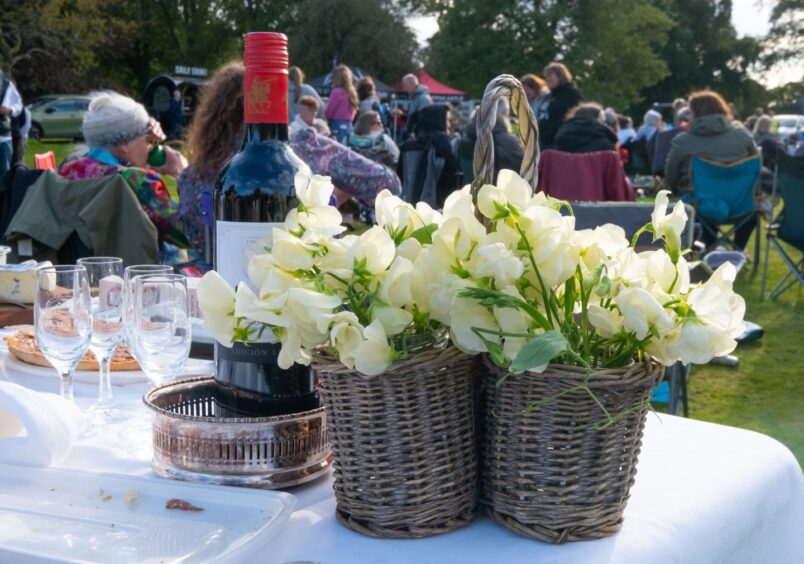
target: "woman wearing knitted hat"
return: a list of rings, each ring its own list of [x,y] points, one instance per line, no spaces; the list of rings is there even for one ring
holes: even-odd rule
[[[129,97],[113,92],[94,93],[83,122],[82,131],[88,147],[68,157],[60,167],[59,174],[74,180],[93,178],[119,173],[133,189],[145,211],[158,230],[160,246],[160,262],[174,265],[193,261],[197,257],[191,252],[187,253],[190,246],[178,226],[177,205],[170,198],[168,190],[161,175],[178,175],[187,165],[186,159],[179,153],[169,147],[164,147],[166,163],[158,168],[149,167],[148,156],[155,145],[163,141],[165,137],[158,123],[150,117],[144,107]]]

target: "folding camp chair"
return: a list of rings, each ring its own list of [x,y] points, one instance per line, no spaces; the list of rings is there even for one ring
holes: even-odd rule
[[[778,216],[771,221],[767,227],[766,251],[765,255],[761,289],[761,295],[764,299],[767,279],[768,263],[771,246],[777,251],[788,268],[787,272],[776,284],[769,295],[772,300],[793,285],[797,280],[800,285],[804,284],[804,157],[791,157],[782,152],[779,152],[775,169],[772,201],[775,201],[777,191],[781,196],[785,206]],[[789,245],[802,252],[801,258],[796,263],[781,244],[780,241]]]
[[[651,221],[651,214],[654,208],[654,203],[610,202],[578,202],[572,204],[577,229],[591,229],[607,223],[618,225],[624,229],[627,239],[631,240],[638,230]],[[658,389],[653,399],[660,403],[667,403],[669,412],[674,415],[682,414],[688,417],[688,403],[687,382],[691,373],[692,365],[683,366],[680,362],[666,368],[665,381]],[[681,238],[682,248],[690,248],[694,241],[694,231],[695,211],[689,204],[685,204],[685,209],[689,217],[687,228]],[[661,244],[653,244],[651,233],[643,233],[637,241],[637,247],[647,249],[655,247]]]
[[[47,152],[39,154],[40,153],[35,154],[34,160],[35,162],[35,168],[39,170],[56,170],[56,165],[55,156],[52,150]]]
[[[761,167],[761,156],[756,155],[731,163],[719,163],[699,157],[693,157],[690,162],[690,175],[692,191],[681,198],[695,207],[702,228],[712,241],[706,248],[707,253],[720,245],[729,249],[743,251],[735,242],[735,235],[740,228],[754,221],[759,226],[759,219],[755,204],[755,194]],[[755,247],[753,272],[757,272],[760,250],[759,237],[755,237]]]
[[[614,151],[599,151],[587,153],[571,153],[552,150],[544,150],[541,155],[538,165],[538,183],[537,190],[555,198],[571,201],[600,202],[605,201],[634,201],[634,190],[626,179],[619,157]]]

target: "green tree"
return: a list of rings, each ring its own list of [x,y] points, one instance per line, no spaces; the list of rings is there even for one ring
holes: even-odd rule
[[[552,60],[564,61],[576,76],[587,98],[621,107],[640,101],[640,89],[655,83],[667,74],[666,65],[658,54],[673,24],[660,9],[638,0],[574,0],[563,2],[544,0],[462,0],[439,2],[432,0],[418,5],[419,9],[438,13],[440,29],[432,39],[427,61],[435,73],[478,97],[490,79],[503,72],[519,75],[529,72],[540,73],[544,66]]]
[[[771,26],[765,41],[766,52],[764,60],[768,64],[773,64],[782,61],[796,60],[799,64],[804,58],[804,0],[775,0],[769,19]]]
[[[294,13],[293,21],[288,23],[289,45],[291,63],[300,66],[308,76],[313,77],[327,72],[340,63],[359,66],[371,74],[385,81],[394,83],[413,68],[413,60],[417,45],[414,34],[405,23],[403,11],[393,2],[386,0],[305,0],[300,2]]]
[[[732,10],[732,0],[653,0],[654,5],[666,12],[677,24],[670,32],[668,41],[659,53],[669,69],[668,76],[643,92],[646,104],[633,109],[642,112],[648,104],[656,102],[669,102],[678,97],[685,97],[694,90],[709,88],[716,90],[741,110],[746,111],[763,102],[765,94],[764,87],[748,76],[748,71],[759,61],[760,45],[756,39],[749,37],[739,38],[731,22]]]

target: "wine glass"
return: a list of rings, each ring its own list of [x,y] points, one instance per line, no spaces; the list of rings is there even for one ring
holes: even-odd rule
[[[86,268],[92,298],[93,330],[89,348],[94,354],[99,364],[99,377],[98,400],[101,403],[111,402],[113,395],[111,384],[111,361],[114,351],[123,338],[123,277],[124,271],[122,259],[113,257],[89,257],[77,261]]]
[[[142,275],[169,274],[173,274],[173,268],[168,265],[144,264],[140,265],[134,265],[125,267],[124,272],[123,304],[124,316],[124,333],[130,352],[136,356],[133,347],[132,339],[129,333],[129,329],[131,325],[128,321],[133,312],[133,301],[132,294],[133,290],[132,279],[137,276]]]
[[[133,345],[133,352],[143,370],[151,382],[156,386],[173,381],[183,369],[189,355],[191,340],[191,324],[189,302],[185,276],[174,274],[137,275],[131,280],[133,308],[127,330]]]
[[[86,268],[82,265],[63,265],[44,267],[37,270],[34,317],[36,341],[43,354],[57,371],[60,379],[60,395],[74,403],[73,376],[75,368],[89,346],[92,334],[92,312],[89,283]]]

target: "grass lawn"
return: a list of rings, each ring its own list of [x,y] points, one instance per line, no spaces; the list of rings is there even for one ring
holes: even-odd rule
[[[741,362],[737,368],[705,365],[693,367],[689,385],[690,417],[753,430],[772,436],[790,448],[804,468],[804,357],[802,353],[804,342],[804,308],[801,285],[794,285],[774,301],[760,300],[762,269],[752,278],[749,263],[738,277],[735,290],[745,298],[747,307],[746,318],[764,327],[765,335],[760,341],[740,346],[735,352]],[[771,250],[769,268],[769,290],[787,270],[778,253]],[[793,248],[789,253],[794,259],[801,254]],[[762,241],[763,258],[765,250],[763,232]],[[751,241],[747,249],[754,248]]]
[[[754,430],[775,438],[790,448],[804,468],[804,335],[804,308],[801,286],[794,286],[773,302],[759,298],[762,268],[752,277],[750,263],[739,275],[735,289],[745,298],[747,306],[746,318],[764,327],[765,335],[760,341],[739,347],[735,353],[741,360],[738,368],[705,365],[693,367],[689,386],[689,405],[691,418]],[[34,153],[53,150],[58,164],[70,151],[73,145],[66,141],[49,141],[45,143],[30,141],[26,150],[26,161],[31,167]],[[772,251],[769,268],[769,282],[770,288],[787,270],[779,255]],[[172,197],[177,200],[174,179],[166,178]],[[798,257],[798,251],[792,249],[791,256]],[[764,232],[762,238],[762,252],[764,257]],[[747,248],[753,251],[753,239]]]
[[[26,165],[32,168],[34,167],[34,155],[38,153],[44,153],[48,151],[53,151],[57,166],[69,155],[75,145],[72,140],[62,139],[49,139],[46,141],[39,141],[29,140],[25,152],[25,159]],[[172,199],[178,202],[178,196],[176,186],[176,182],[174,178],[166,176],[164,179]]]

